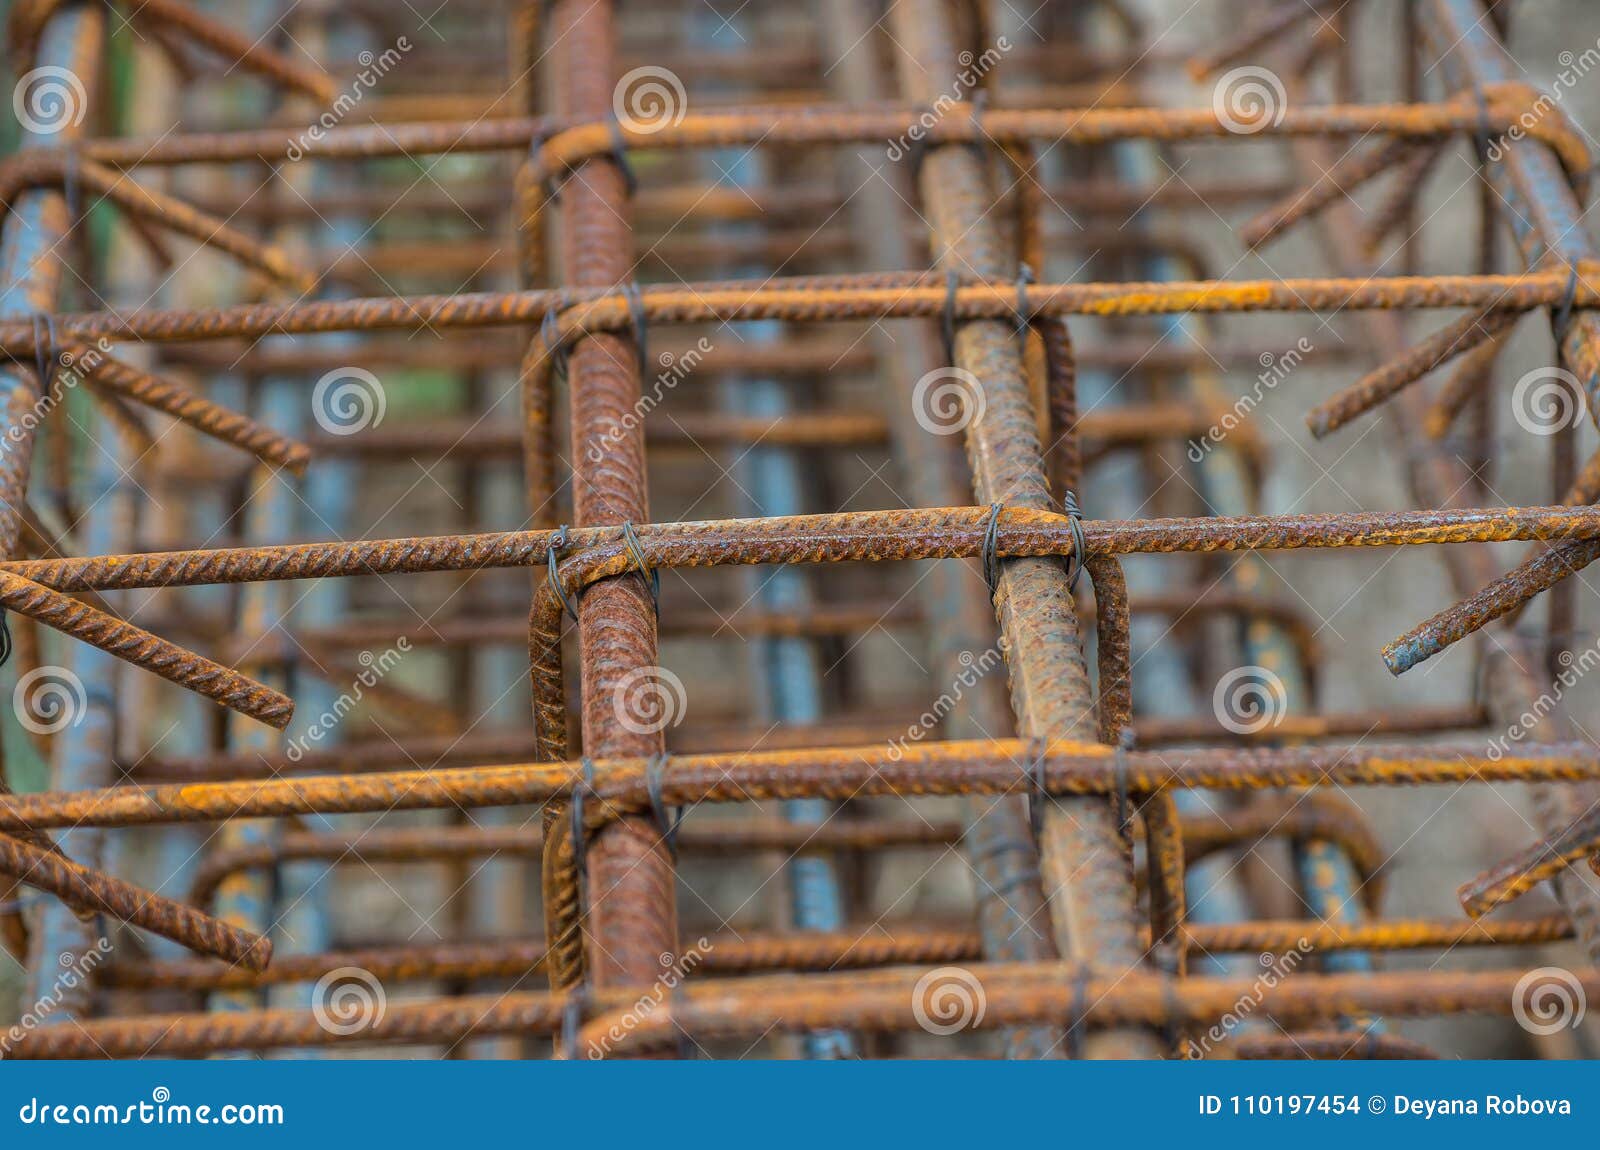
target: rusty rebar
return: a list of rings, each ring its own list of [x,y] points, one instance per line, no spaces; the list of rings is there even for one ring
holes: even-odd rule
[[[1539,743],[1497,756],[1474,744],[1382,745],[1114,753],[1102,744],[999,739],[941,743],[901,748],[881,745],[855,748],[674,756],[662,769],[657,792],[667,806],[733,802],[762,798],[1005,793],[1029,787],[1026,766],[1035,764],[1045,793],[1062,796],[1115,794],[1120,782],[1131,793],[1155,793],[1172,787],[1250,790],[1275,787],[1439,785],[1466,780],[1580,782],[1600,778],[1600,752],[1581,743]],[[566,799],[580,785],[596,800],[585,808],[585,821],[598,827],[626,813],[651,809],[645,759],[592,760],[593,782],[585,785],[582,761],[218,783],[170,784],[96,791],[0,796],[0,831],[73,826],[132,826],[279,815],[539,804]]]
[[[1317,0],[1246,20],[1208,52],[1158,42],[1127,4],[1106,5],[1105,29],[1070,11],[950,98],[940,81],[1012,29],[989,5],[901,0],[884,31],[838,0],[815,38],[769,38],[766,14],[735,14],[739,51],[647,34],[629,5],[525,0],[462,44],[428,45],[346,124],[315,10],[297,14],[292,57],[173,0],[128,15],[187,82],[197,47],[323,105],[260,106],[259,129],[137,138],[35,133],[0,168],[15,283],[0,323],[0,607],[11,611],[18,674],[44,669],[40,621],[278,727],[290,721],[289,682],[321,716],[290,741],[184,715],[176,747],[150,742],[141,686],[93,694],[101,770],[0,801],[0,871],[216,958],[176,961],[125,949],[61,1026],[24,1035],[17,1056],[135,1056],[424,1043],[446,1058],[507,1053],[668,1057],[684,1043],[736,1039],[814,1055],[816,1034],[846,1033],[876,1054],[909,1052],[922,980],[960,963],[1011,1057],[1181,1054],[1258,983],[1208,976],[1200,960],[1305,954],[1313,965],[1258,996],[1269,1030],[1232,1041],[1239,1057],[1432,1057],[1369,1020],[1514,1010],[1522,969],[1373,973],[1368,953],[1600,944],[1600,908],[1571,866],[1600,859],[1600,753],[1536,700],[1573,623],[1570,574],[1600,554],[1600,454],[1580,469],[1570,434],[1553,451],[1552,507],[1487,508],[1489,368],[1519,318],[1544,310],[1596,419],[1600,256],[1578,226],[1592,162],[1583,132],[1508,65],[1504,12],[1479,0],[1418,0],[1404,19],[1403,104],[1361,103],[1350,17]],[[1508,541],[1536,544],[1528,562],[1496,580],[1492,547],[1442,548],[1460,602],[1385,650],[1396,673],[1565,581],[1539,639],[1500,627],[1470,699],[1323,711],[1314,686],[1334,671],[1309,611],[1265,585],[1266,552]],[[1379,365],[1309,415],[1319,437],[1383,405],[1419,510],[1219,515],[1266,506],[1267,442],[1246,416],[1276,375],[1235,398],[1221,372],[1284,365],[1277,342],[1215,343],[1207,316],[1271,313],[1326,321],[1350,311],[1366,337],[1315,358]],[[1528,783],[1543,840],[1461,888],[1474,917],[1550,878],[1562,913],[1523,921],[1381,918],[1388,848],[1340,787]],[[978,897],[959,911],[883,920],[871,883],[847,882],[825,932],[769,933],[756,916],[802,921],[764,897],[715,933],[698,903],[676,908],[677,865],[756,873],[818,863],[873,876],[887,851],[930,866],[958,847]],[[1478,273],[1498,269],[1492,212],[1508,205],[1524,273],[1382,277],[1359,255],[1397,233],[1396,267],[1415,271],[1423,177],[1466,140],[1479,150]],[[119,207],[144,258],[202,306],[61,311],[67,270],[97,299],[78,190]],[[1351,865],[1333,881],[1304,865],[1254,909],[1304,904],[1304,920],[1208,921],[1195,863],[1281,841]],[[47,831],[113,827],[140,858],[211,822],[227,828],[177,880],[196,905],[161,901],[107,873],[98,848],[61,858]],[[803,452],[821,506],[893,509],[722,519],[733,482],[720,447]],[[125,541],[86,535],[74,461],[92,452],[67,396],[79,376],[131,463]],[[1193,223],[1234,207],[1259,212],[1239,233],[1258,245],[1300,222],[1324,241],[1323,274],[1231,281]],[[273,467],[294,473],[315,521],[342,495],[366,505],[419,472],[435,485],[390,507],[408,538],[262,526],[258,496]],[[831,666],[806,721],[763,722],[725,653],[755,634]],[[372,866],[444,931],[433,943],[304,915],[313,873],[346,886]],[[1281,51],[1286,107],[1154,106],[1145,84],[1185,61],[1200,75]],[[355,434],[299,423],[289,378],[378,370],[397,410]],[[352,966],[407,989],[366,1029],[331,1031],[315,1011],[253,1009]],[[1203,706],[1235,632],[1245,657],[1293,679],[1284,713],[1242,731]],[[391,295],[247,303],[261,280],[193,285],[163,238],[175,231],[302,291],[323,262],[333,288]],[[34,0],[12,13],[18,65],[73,47],[100,8]],[[1286,177],[1155,180],[1203,146],[1255,143],[1288,151]],[[728,566],[815,565],[816,604],[738,607]],[[626,722],[618,698],[673,663],[694,706],[682,727]],[[686,80],[686,104],[648,126],[625,114],[618,77],[667,62]],[[918,396],[941,371],[970,416],[949,437],[926,426]],[[890,680],[857,648],[881,638],[906,652],[938,699]],[[313,220],[387,225],[347,253],[298,241]],[[771,379],[795,401],[779,418],[735,413],[724,397]],[[260,928],[284,911],[308,950],[267,963],[267,940],[204,912]],[[366,676],[355,655],[401,642],[424,651],[391,679]],[[726,148],[771,171],[749,188],[705,178]],[[141,173],[162,166],[207,175],[205,200],[182,200]],[[487,53],[508,54],[513,86],[495,103],[475,84]],[[271,620],[266,583],[306,579],[306,608]],[[140,418],[144,406],[255,456],[254,464]],[[1409,347],[1399,317],[1446,308],[1466,313]],[[450,158],[404,193],[380,159]],[[837,811],[822,825],[789,824],[764,809],[797,799]],[[686,980],[636,1027],[639,995],[680,972]],[[545,937],[528,922],[531,858],[539,858]],[[843,147],[877,190],[817,166]],[[1364,220],[1350,197],[1378,177],[1390,181]],[[230,1010],[151,1015],[191,995]],[[363,2],[356,15],[387,38],[393,14]],[[1414,383],[1456,361],[1431,403]],[[153,634],[222,652],[232,671]],[[4,916],[7,945],[44,945]],[[83,744],[30,731],[43,754]],[[42,488],[27,498],[37,430]]]
[[[52,893],[73,907],[92,911],[161,935],[194,950],[252,970],[266,969],[273,950],[270,940],[221,921],[195,909],[79,865],[60,855],[10,835],[0,835],[0,871],[30,886]]]
[[[244,675],[48,587],[0,569],[0,605],[89,644],[241,714],[281,730],[293,715],[293,702],[284,695]]]
[[[1417,1018],[1445,1012],[1508,1016],[1519,1001],[1513,988],[1523,971],[1388,973],[1374,976],[1300,974],[1263,992],[1247,979],[1169,979],[1142,972],[1106,979],[1078,963],[974,965],[966,969],[984,990],[987,1008],[977,1025],[987,1028],[1034,1021],[1095,1026],[1161,1025],[1177,1014],[1178,1022],[1204,1026],[1230,1011],[1243,995],[1262,996],[1261,1015],[1291,1026],[1362,1013]],[[461,1041],[465,1037],[504,1033],[557,1034],[568,1012],[566,995],[516,992],[434,1002],[391,1002],[380,1020],[359,1028],[327,1028],[310,1011],[274,1010],[198,1015],[164,1015],[97,1020],[69,1028],[34,1029],[16,1043],[12,1058],[84,1058],[169,1056],[284,1047]],[[912,1008],[918,967],[813,977],[802,985],[787,977],[691,982],[644,1020],[607,1044],[608,1032],[633,999],[610,992],[590,998],[591,1017],[577,1043],[579,1057],[601,1057],[626,1047],[643,1048],[681,1029],[701,1039],[836,1026],[888,1031],[917,1028]],[[1600,974],[1585,969],[1576,976],[1585,993],[1600,993]]]

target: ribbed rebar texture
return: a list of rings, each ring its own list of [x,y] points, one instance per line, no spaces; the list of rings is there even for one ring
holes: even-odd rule
[[[1600,251],[1585,229],[1594,158],[1570,74],[1544,92],[1511,62],[1508,3],[1356,0],[1059,1],[1028,12],[997,0],[514,1],[439,7],[163,0],[116,6],[32,0],[10,6],[17,130],[0,134],[0,697],[11,698],[0,794],[0,939],[50,1024],[11,1031],[6,1057],[324,1056],[332,1048],[442,1058],[895,1057],[1365,1059],[1595,1054],[1586,1030],[1544,1027],[1552,977],[1576,1003],[1600,991],[1600,754],[1587,719],[1600,652],[1582,568],[1600,557],[1600,455],[1584,460],[1578,429],[1600,421]]]

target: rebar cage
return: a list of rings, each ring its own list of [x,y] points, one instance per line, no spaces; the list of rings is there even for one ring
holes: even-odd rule
[[[1410,1058],[1483,1049],[1457,1028],[1402,1032],[1410,1019],[1500,1016],[1490,1050],[1585,1054],[1584,1003],[1600,986],[1600,753],[1561,701],[1600,654],[1577,640],[1579,572],[1600,553],[1600,454],[1581,462],[1583,414],[1600,415],[1600,264],[1584,226],[1592,148],[1562,98],[1600,50],[1573,57],[1554,90],[1530,85],[1508,52],[1511,4],[1470,0],[1217,2],[1218,37],[1172,36],[1175,14],[1130,0],[850,0],[722,5],[693,0],[451,0],[431,13],[385,4],[12,0],[7,23],[16,120],[0,170],[6,285],[0,317],[0,606],[13,690],[0,809],[1,937],[21,973],[5,1055],[34,1058],[397,1051],[441,1057],[1103,1057]],[[1490,811],[1507,841],[1455,878],[1464,915],[1386,914],[1395,856],[1436,812],[1391,842],[1362,807],[1377,787],[1476,792],[1528,783]],[[1322,513],[1275,497],[1262,403],[1317,374],[1340,383],[1305,416],[1313,440],[1375,428],[1411,490],[1373,508]],[[1353,659],[1304,594],[1319,563],[1376,575],[1402,548],[1439,544],[1455,605]],[[1424,703],[1330,710],[1331,675],[1388,679],[1441,655],[1453,669]],[[1509,507],[1493,485],[1505,433],[1549,458],[1550,506]],[[1516,427],[1495,427],[1508,340],[1529,311],[1548,321],[1556,350],[1511,388]],[[1459,170],[1453,242],[1441,273],[1422,274],[1441,170]],[[1219,220],[1235,235],[1225,262],[1201,236]],[[1361,65],[1374,50],[1393,54],[1382,86]],[[1489,913],[1546,885],[1522,916]],[[1510,568],[1492,542],[1533,544]]]

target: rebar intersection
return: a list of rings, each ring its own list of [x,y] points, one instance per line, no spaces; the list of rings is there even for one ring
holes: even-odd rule
[[[1403,5],[1405,100],[1358,101],[1353,16],[1299,3],[1269,5],[1189,68],[1215,88],[1211,107],[1158,107],[1143,88],[1181,64],[1121,3],[1056,3],[1019,29],[1003,3],[820,0],[805,38],[782,6],[663,29],[613,0],[508,4],[509,86],[463,116],[398,117],[452,106],[431,84],[471,85],[479,4],[435,44],[413,44],[376,14],[300,13],[288,28],[238,6],[285,45],[364,46],[355,84],[175,0],[140,8],[54,1],[13,6],[10,43],[21,72],[65,70],[92,111],[106,71],[162,53],[181,109],[196,48],[241,68],[262,118],[280,111],[283,130],[131,132],[132,115],[24,128],[0,175],[6,213],[0,603],[10,614],[18,720],[51,764],[44,793],[0,795],[0,871],[53,901],[6,904],[3,940],[64,1008],[5,1049],[24,1057],[189,1055],[363,1044],[574,1057],[764,1053],[822,1057],[1001,1050],[1014,1057],[1406,1057],[1428,1053],[1383,1020],[1471,1012],[1525,1017],[1525,970],[1375,972],[1384,951],[1576,942],[1600,959],[1600,902],[1581,862],[1600,858],[1600,754],[1541,702],[1572,663],[1573,575],[1600,554],[1600,462],[1579,466],[1571,426],[1555,438],[1551,507],[1474,507],[1499,350],[1528,311],[1550,318],[1566,400],[1600,422],[1600,266],[1581,225],[1592,162],[1584,133],[1509,66],[1503,4],[1432,0]],[[1440,707],[1319,714],[1320,635],[1297,605],[1258,594],[1270,552],[1504,542],[1536,544],[1506,576],[1485,547],[1445,549],[1460,600],[1383,649],[1395,675],[1490,627],[1476,698]],[[1348,317],[1376,366],[1306,415],[1318,439],[1377,412],[1400,438],[1416,511],[1263,515],[1264,446],[1213,364],[1242,358],[1285,376],[1316,351],[1217,341],[1220,316]],[[1462,921],[1382,917],[1385,846],[1360,810],[1329,787],[1530,782],[1543,841],[1462,885]],[[1259,209],[1238,231],[1247,249],[1321,228],[1332,276],[1221,278],[1164,217],[1235,203]],[[1418,275],[1416,239],[1424,174],[1466,144],[1488,192],[1476,268]],[[956,913],[909,915],[867,889],[875,867],[961,851],[976,896]],[[1168,187],[1176,148],[1280,146],[1291,178]],[[435,937],[363,938],[336,869],[374,874]],[[1257,872],[1198,879],[1200,862],[1290,843],[1292,920]],[[925,674],[910,708],[883,707],[866,639],[882,632]],[[92,285],[129,249],[156,271],[134,307],[105,305]],[[1550,878],[1561,914],[1472,921]],[[1240,623],[1240,663],[1213,692],[1215,617]],[[362,503],[393,503],[411,531],[346,531]],[[44,672],[63,672],[65,721],[22,702]],[[1216,720],[1171,713],[1148,684],[1180,681]],[[748,660],[675,673],[662,642]],[[115,957],[65,993],[51,983],[106,939]],[[1257,1026],[1213,1040],[1217,1020],[1260,989]],[[233,271],[168,307],[192,258]],[[1410,344],[1399,314],[1465,312]],[[744,860],[701,890],[682,874],[708,857]],[[1552,605],[1542,633],[1508,626],[1543,591]],[[754,877],[734,923],[715,904],[737,876]],[[1499,212],[1510,211],[1521,270],[1503,272]],[[152,671],[208,703],[141,684],[120,663]],[[892,465],[897,509],[862,503]],[[353,1021],[333,1007],[341,978],[364,994]],[[1583,966],[1562,985],[1581,1002],[1598,977]],[[1159,587],[1123,558],[1162,555]],[[1421,71],[1437,58],[1443,94],[1425,100]],[[1354,196],[1377,180],[1388,192],[1371,213]],[[652,488],[686,511],[653,518]],[[121,248],[89,232],[109,211]],[[1153,645],[1135,622],[1171,620]]]

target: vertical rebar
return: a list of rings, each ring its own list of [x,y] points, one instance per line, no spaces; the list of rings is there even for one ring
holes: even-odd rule
[[[1131,857],[1117,827],[1113,805],[1102,799],[1048,801],[1042,823],[1041,856],[1057,948],[1063,959],[1082,959],[1117,975],[1141,966],[1142,958]],[[1095,739],[1095,709],[1081,645],[1076,604],[1065,569],[1051,560],[1017,559],[1001,563],[996,598],[1019,732],[1031,737]],[[967,426],[967,446],[980,502],[1037,510],[1054,510],[1045,481],[1037,418],[1024,374],[1016,327],[1000,321],[976,320],[954,324],[954,364],[980,383],[982,414]],[[918,181],[931,228],[937,266],[948,273],[1003,285],[1016,282],[1016,261],[1007,261],[990,213],[994,197],[978,155],[963,145],[928,146]],[[957,53],[944,0],[901,0],[893,9],[902,96],[914,103],[933,107],[957,72]],[[1161,1047],[1149,1032],[1116,1030],[1097,1035],[1083,1045],[1087,1053],[1109,1057],[1159,1057]]]
[[[648,521],[642,421],[635,419],[641,394],[638,344],[631,336],[595,335],[579,339],[569,351],[568,384],[572,434],[574,522],[584,527]],[[677,948],[673,865],[660,831],[647,820],[628,817],[597,833],[587,849],[588,966],[596,987],[648,983]],[[631,573],[589,586],[579,602],[579,647],[582,670],[582,746],[587,756],[657,755],[665,744],[660,730],[630,730],[617,718],[629,689],[658,665],[656,617],[649,582],[642,573]],[[618,156],[585,159],[571,174],[563,188],[560,252],[566,281],[575,287],[622,286],[634,276],[627,182]],[[558,68],[562,113],[596,121],[611,117],[617,69],[613,0],[556,0],[551,34],[565,46]],[[596,462],[586,448],[605,436],[609,447]]]
[[[975,878],[979,922],[986,958],[998,961],[1047,961],[1057,957],[1041,882],[1038,849],[1031,835],[1026,799],[1020,796],[983,797],[966,800],[964,844]],[[891,381],[890,435],[913,502],[922,506],[956,505],[972,499],[971,478],[958,451],[945,440],[930,436],[917,418],[917,384],[938,370],[935,326],[922,320],[905,322],[914,337],[896,339],[882,323],[873,327],[872,343],[880,370]],[[935,684],[950,684],[994,647],[998,636],[982,575],[970,561],[936,561],[916,589],[928,622]],[[852,153],[843,173],[846,204],[871,270],[888,271],[916,266],[903,218],[909,191],[895,166],[885,164],[886,149],[863,149]],[[890,94],[876,59],[872,22],[856,0],[826,0],[822,25],[832,66],[829,71],[846,99],[867,105]],[[944,720],[944,734],[951,739],[993,737],[1010,731],[1012,721],[998,675],[985,675],[974,690],[966,691]],[[1013,1058],[1041,1058],[1061,1053],[1060,1035],[1049,1027],[1018,1029],[1007,1034],[1007,1053]]]

